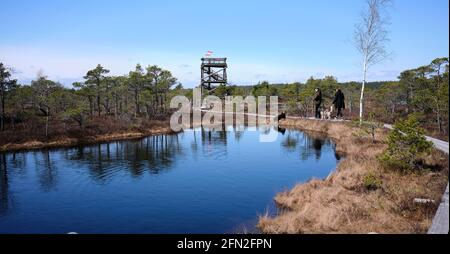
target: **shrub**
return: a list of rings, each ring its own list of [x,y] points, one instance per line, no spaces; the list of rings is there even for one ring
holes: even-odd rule
[[[356,120],[358,121],[354,121],[354,125],[360,127],[360,132],[356,134],[360,137],[367,136],[367,135],[371,137],[372,144],[373,143],[375,143],[375,138],[376,130],[382,128],[383,124],[376,120],[375,114],[373,113],[369,113],[368,116],[367,120],[362,121]]]
[[[292,115],[299,115],[301,113],[300,110],[299,105],[298,107],[297,100],[295,99],[290,99],[289,101],[288,99],[287,106],[287,111]]]
[[[432,143],[426,140],[423,129],[419,127],[419,123],[414,115],[410,115],[406,120],[400,121],[395,124],[393,130],[388,134],[387,141],[388,147],[379,158],[381,163],[386,167],[390,168],[394,168],[402,170],[413,170],[419,168],[419,161],[422,156],[430,154],[432,146]]]
[[[370,190],[375,190],[380,189],[382,185],[382,181],[379,177],[374,174],[370,172],[371,173],[366,174],[363,179],[363,185],[365,189]]]

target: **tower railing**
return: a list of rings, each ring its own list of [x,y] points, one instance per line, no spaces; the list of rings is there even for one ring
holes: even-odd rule
[[[212,65],[216,66],[217,65],[221,65],[225,66],[227,65],[226,62],[227,58],[202,58],[202,64],[203,66]]]

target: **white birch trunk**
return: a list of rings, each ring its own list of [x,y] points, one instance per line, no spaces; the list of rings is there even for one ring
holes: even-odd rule
[[[367,74],[367,57],[365,57],[363,67],[363,78],[361,90],[360,101],[360,113],[359,111],[360,124],[362,124],[363,118],[364,109],[363,111],[364,104],[364,93],[366,80]]]

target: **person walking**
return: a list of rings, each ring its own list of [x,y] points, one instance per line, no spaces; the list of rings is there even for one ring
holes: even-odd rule
[[[320,119],[321,117],[321,112],[320,112],[322,101],[322,93],[320,89],[318,88],[316,88],[315,91],[314,103],[315,107],[315,118]]]
[[[333,102],[334,107],[337,109],[337,113],[336,117],[338,118],[342,118],[343,116],[342,110],[345,109],[345,98],[344,93],[339,89],[341,88],[337,88],[336,91]]]

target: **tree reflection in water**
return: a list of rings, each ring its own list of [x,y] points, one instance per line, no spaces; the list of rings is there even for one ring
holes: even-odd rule
[[[55,188],[57,184],[57,177],[58,171],[57,167],[52,159],[52,152],[49,150],[42,150],[42,151],[34,153],[34,163],[36,167],[36,170],[41,188],[45,191],[49,191]]]
[[[10,175],[12,170],[15,175],[23,176],[26,172],[27,163],[26,162],[26,153],[24,152],[18,153],[14,152],[9,154],[0,154],[0,216],[5,215],[11,210],[14,205],[14,200],[11,193],[10,188],[10,184],[11,179]]]
[[[284,148],[289,152],[295,151],[297,147],[299,141],[299,137],[297,133],[294,133],[288,132],[287,136],[285,137],[281,143]]]
[[[193,229],[200,226],[209,233],[208,229],[217,230],[213,224],[220,212],[229,209],[229,214],[221,215],[220,220],[224,221],[228,218],[238,218],[247,221],[254,218],[255,212],[266,205],[266,201],[272,202],[274,189],[281,189],[290,184],[314,176],[325,177],[334,164],[333,143],[324,137],[299,131],[274,127],[257,127],[259,132],[249,132],[256,130],[254,126],[230,126],[224,131],[216,131],[204,128],[199,128],[174,135],[165,135],[153,136],[137,140],[129,140],[64,149],[47,150],[0,154],[0,225],[0,229],[18,222],[15,219],[23,217],[22,221],[33,221],[28,225],[20,225],[22,230],[29,230],[30,224],[36,232],[41,230],[40,218],[54,218],[55,224],[49,223],[47,230],[57,233],[61,224],[73,227],[65,218],[74,214],[74,222],[89,233],[92,225],[96,225],[99,215],[112,213],[102,222],[106,233],[116,222],[117,216],[127,217],[130,213],[144,216],[142,224],[134,228],[128,221],[118,223],[121,227],[138,231],[142,227],[149,228],[156,227],[162,233],[168,222],[172,228],[177,229],[186,222],[186,216],[198,216],[205,220],[204,225],[188,225]],[[280,134],[274,143],[260,144],[257,138],[261,135],[275,133]],[[78,217],[81,201],[83,206],[91,207],[98,213],[86,214]],[[242,211],[229,204],[230,200],[245,205]],[[166,220],[160,225],[158,220],[151,220],[160,216],[160,211],[166,211],[161,218]],[[297,170],[300,164],[299,159],[305,160],[305,170]],[[250,189],[253,191],[251,198],[240,194]],[[227,222],[220,226],[220,230],[228,230],[230,224]],[[216,165],[221,162],[219,170],[211,170],[211,165]],[[149,190],[141,195],[136,195],[136,190]],[[243,171],[242,167],[251,165],[252,169]],[[223,196],[223,201],[218,202],[217,193]],[[179,204],[184,202],[182,211],[178,212]],[[163,177],[153,177],[154,175],[167,174]],[[231,183],[234,188],[223,188]],[[285,167],[281,172],[277,167]],[[208,205],[204,207],[199,207],[203,203]],[[248,154],[242,153],[245,148]],[[115,206],[121,209],[110,209]],[[321,159],[322,164],[315,161]],[[148,202],[150,196],[153,202]],[[133,207],[130,203],[139,205]],[[172,175],[176,178],[165,177]],[[104,201],[99,205],[98,200]]]
[[[171,164],[175,161],[174,157],[182,154],[182,149],[178,139],[178,135],[160,135],[156,136],[151,136],[143,139],[137,140],[104,144],[99,144],[95,146],[83,147],[79,147],[74,151],[68,151],[65,156],[66,159],[82,165],[88,165],[92,177],[98,181],[104,181],[109,179],[115,174],[125,169],[128,170],[131,176],[136,177],[142,176],[143,173],[148,172],[152,174],[157,174],[166,169],[170,168]]]
[[[317,160],[321,160],[322,150],[324,146],[333,145],[329,139],[322,135],[314,133],[309,133],[286,130],[281,129],[277,131],[285,134],[281,143],[282,147],[288,152],[300,151],[300,159],[304,161],[309,159],[312,155]],[[336,154],[336,159],[339,160],[338,158]]]
[[[215,159],[220,159],[225,157],[227,153],[227,145],[228,139],[227,141],[228,134],[227,130],[222,127],[222,131],[217,131],[211,130],[207,128],[201,128],[201,141],[202,149],[203,153]]]
[[[234,125],[233,127],[234,137],[237,142],[239,142],[242,138],[245,131],[245,126],[241,125]]]
[[[169,168],[177,160],[176,156],[183,155],[183,148],[179,140],[181,134],[175,135],[165,135],[151,136],[143,139],[130,141],[121,141],[90,146],[82,146],[70,149],[61,150],[64,159],[83,168],[88,167],[90,176],[95,180],[102,182],[112,178],[115,173],[126,170],[134,177],[140,177],[145,171],[154,174],[158,174]],[[223,158],[227,153],[229,131],[233,132],[233,138],[238,142],[242,137],[249,126],[232,126],[224,131],[217,131],[200,128],[193,130],[189,148],[194,156],[198,153],[199,149],[217,159]],[[322,149],[324,145],[329,145],[331,141],[320,135],[287,130],[282,128],[275,129],[280,133],[282,147],[289,152],[299,151],[301,160],[307,160],[313,155],[317,161],[321,158]],[[56,187],[58,176],[58,169],[52,157],[54,153],[48,149],[32,153],[40,186],[46,192]],[[0,154],[1,209],[7,206],[8,186],[7,157],[11,156],[10,166],[18,170],[14,173],[26,168],[26,153]],[[271,128],[265,128],[259,127],[261,133],[269,133]],[[340,160],[340,156],[335,153],[335,159]]]
[[[6,158],[6,154],[0,154],[0,216],[5,215],[8,211],[10,201],[9,194],[9,188],[8,175]]]

